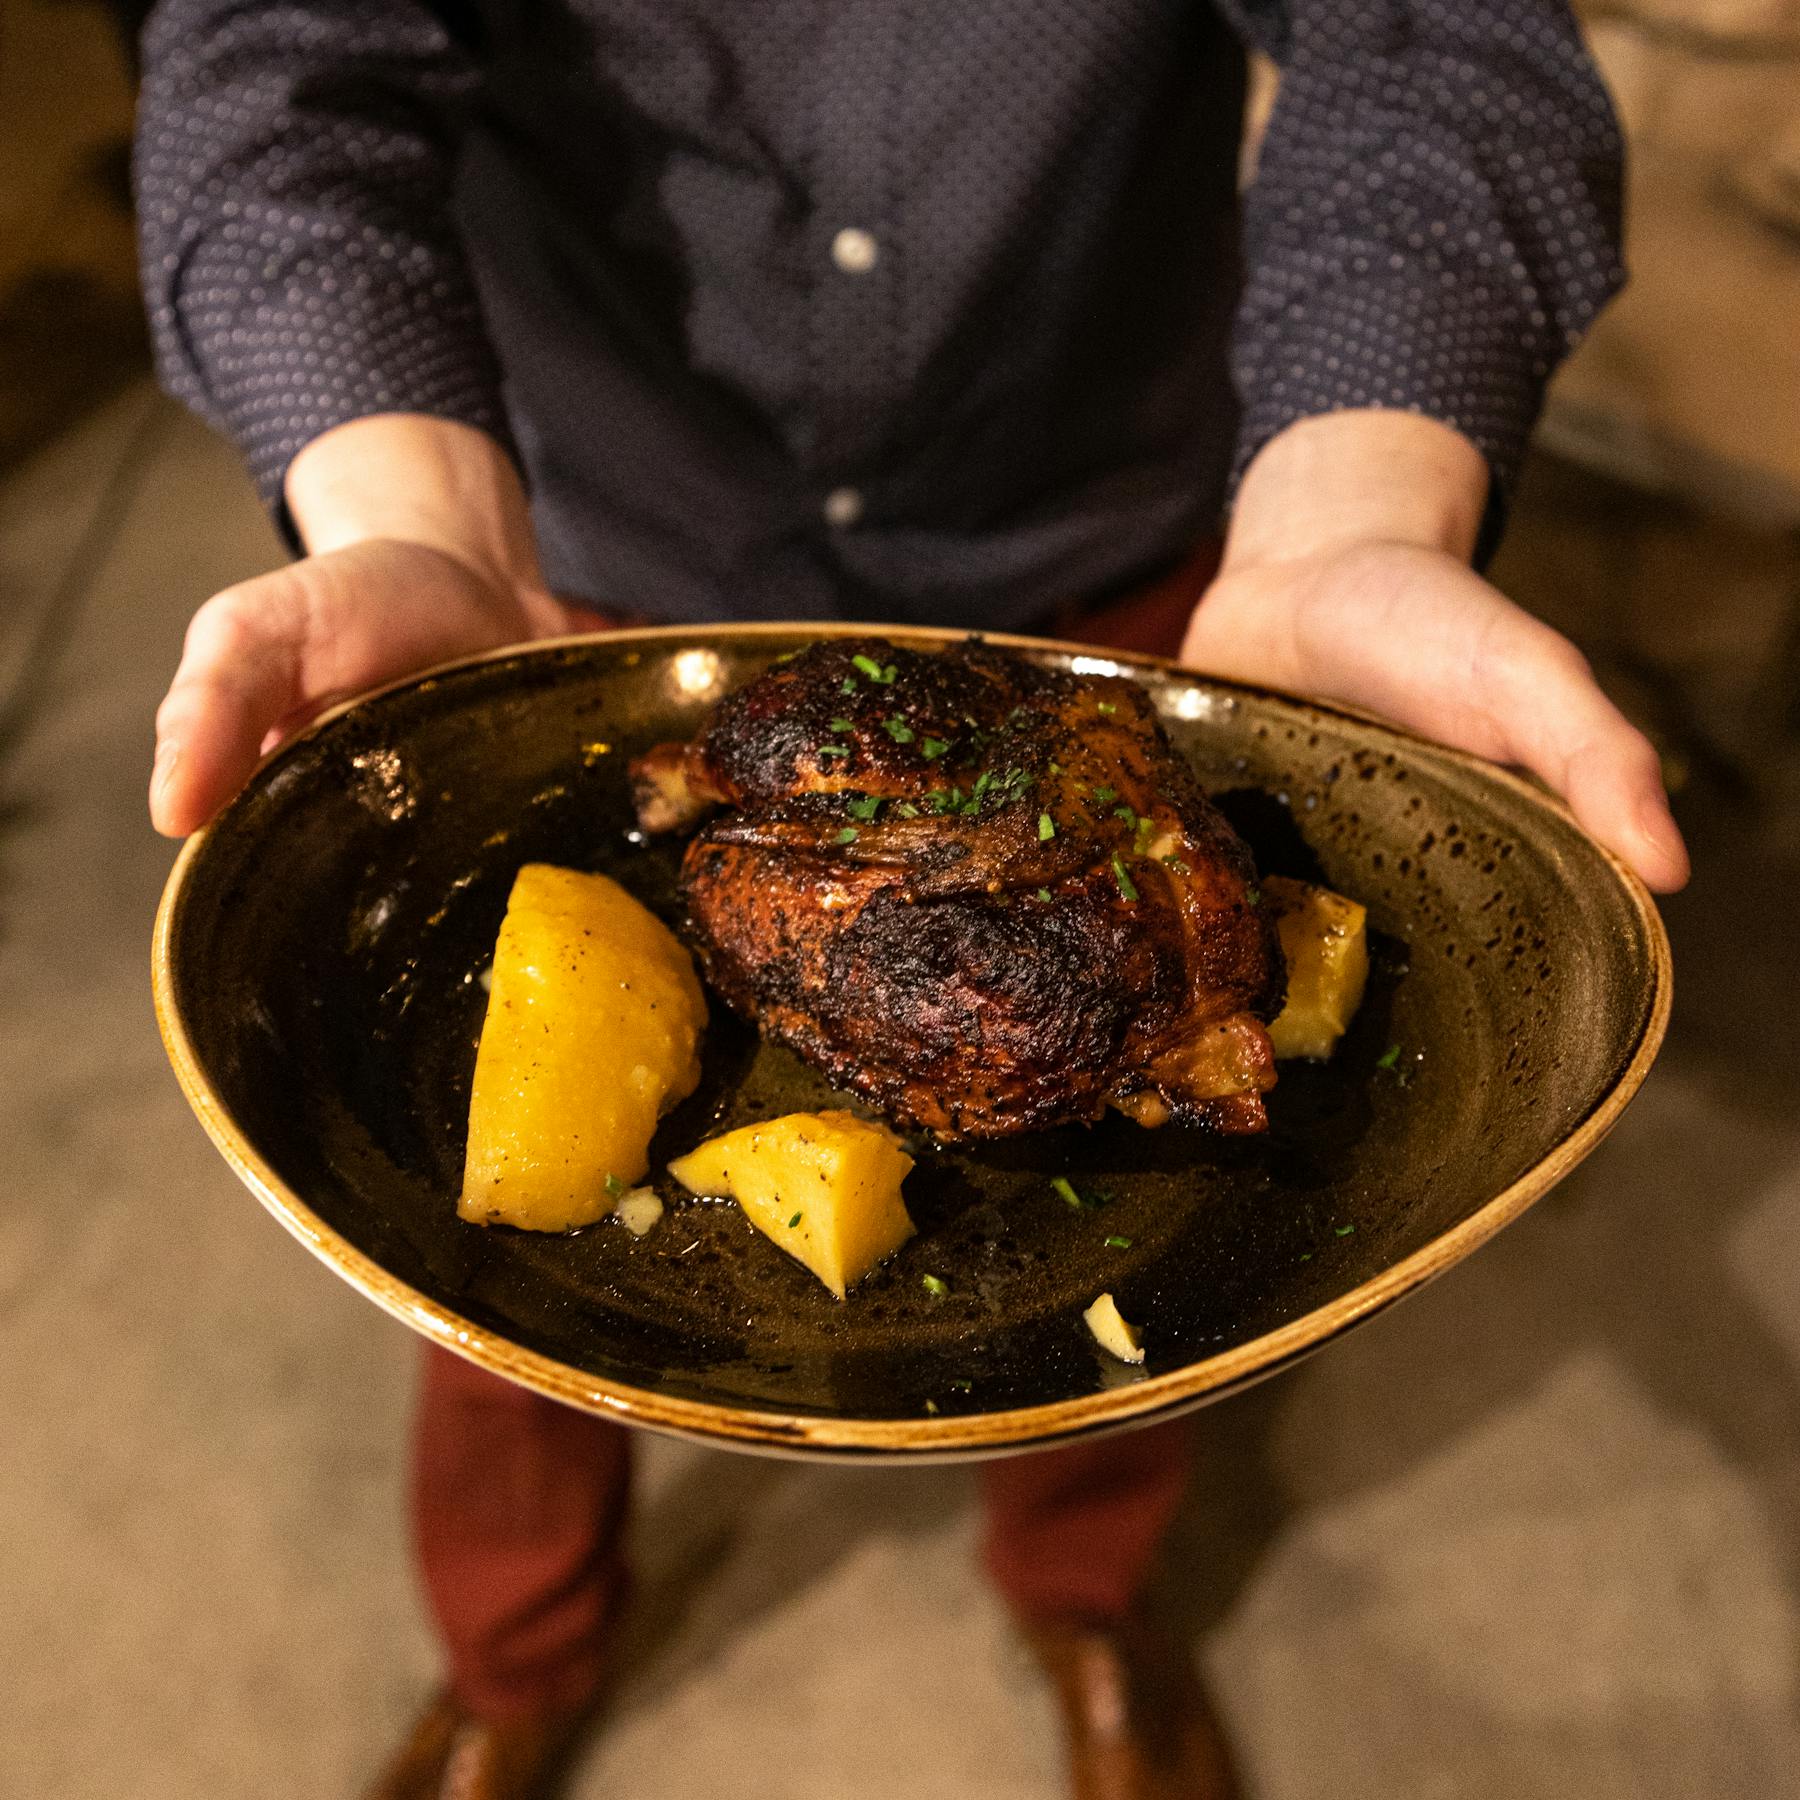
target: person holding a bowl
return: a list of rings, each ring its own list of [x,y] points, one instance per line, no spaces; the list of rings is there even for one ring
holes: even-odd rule
[[[554,0],[530,8],[401,0],[161,0],[146,26],[137,165],[146,291],[164,382],[238,443],[296,558],[205,601],[158,716],[151,815],[172,836],[204,824],[269,746],[328,701],[447,658],[615,620],[845,619],[1077,633],[1174,651],[1198,669],[1344,701],[1541,777],[1654,888],[1679,887],[1687,868],[1651,746],[1606,700],[1577,651],[1482,580],[1546,380],[1619,283],[1620,142],[1611,109],[1562,0],[1103,0],[769,0],[763,5]],[[415,1527],[450,1679],[375,1792],[392,1800],[540,1795],[607,1678],[623,1600],[628,1434],[431,1352],[416,1438]],[[1184,1485],[1190,1433],[1180,1424],[989,1465],[987,1564],[1063,1701],[1075,1791],[1086,1800],[1155,1800],[1236,1792],[1223,1738],[1181,1650],[1147,1622],[1143,1589]],[[1280,65],[1280,87],[1251,178],[1239,182],[1246,42]]]

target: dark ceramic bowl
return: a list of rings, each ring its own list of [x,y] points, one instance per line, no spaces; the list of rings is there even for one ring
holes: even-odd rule
[[[159,1020],[183,1089],[226,1158],[270,1210],[340,1275],[428,1337],[510,1378],[612,1417],[752,1450],[950,1458],[1064,1439],[1192,1408],[1283,1367],[1442,1272],[1529,1206],[1599,1142],[1641,1084],[1661,1040],[1671,991],[1667,942],[1647,894],[1546,796],[1519,779],[1344,711],[1196,677],[1170,664],[1013,639],[1033,656],[1129,673],[1150,687],[1174,737],[1255,848],[1263,871],[1317,877],[1368,904],[1376,948],[1368,999],[1333,1063],[1284,1067],[1267,1136],[1248,1140],[1109,1122],[966,1151],[923,1148],[906,1192],[919,1235],[840,1304],[729,1207],[688,1200],[659,1173],[667,1214],[641,1241],[613,1221],[564,1238],[463,1225],[454,1214],[485,968],[516,868],[530,859],[605,871],[670,917],[678,848],[635,839],[623,773],[631,753],[695,729],[713,699],[824,629],[774,626],[621,633],[497,655],[438,670],[337,710],[271,758],[219,820],[183,849],[158,916],[154,973]],[[713,1004],[701,1090],[663,1124],[655,1168],[712,1131],[831,1101],[822,1080]],[[1130,1370],[1097,1350],[1080,1313],[1104,1289],[1145,1333],[1147,1366]],[[1073,1212],[1050,1186],[1056,1175],[1111,1196],[1104,1209]],[[894,630],[895,639],[930,646],[943,634]]]

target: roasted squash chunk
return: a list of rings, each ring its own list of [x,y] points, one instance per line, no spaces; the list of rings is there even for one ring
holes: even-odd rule
[[[1330,890],[1284,877],[1267,877],[1262,884],[1265,902],[1273,910],[1288,972],[1286,1005],[1268,1030],[1276,1058],[1329,1058],[1349,1024],[1363,996],[1368,970],[1365,907]]]
[[[475,1067],[460,1216],[470,1221],[557,1232],[597,1221],[648,1171],[648,1146],[661,1113],[693,1091],[699,1077],[698,1045],[706,1020],[705,1000],[689,954],[672,932],[620,886],[603,876],[529,863],[515,880],[495,951],[489,1002]]]
[[[755,1226],[814,1273],[838,1298],[914,1233],[899,1190],[913,1163],[891,1130],[839,1109],[820,1113],[798,1113],[723,1134],[670,1164],[670,1173],[693,1193],[733,1198]]]
[[[1139,1331],[1122,1318],[1112,1293],[1101,1294],[1082,1314],[1094,1339],[1111,1355],[1121,1361],[1132,1364],[1142,1364],[1146,1358]]]

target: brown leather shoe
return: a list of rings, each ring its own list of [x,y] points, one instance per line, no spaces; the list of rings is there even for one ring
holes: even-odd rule
[[[1187,1651],[1170,1634],[1140,1616],[1116,1626],[1073,1624],[1034,1627],[1026,1638],[1053,1684],[1062,1709],[1073,1800],[1241,1800],[1241,1792],[1223,1730],[1199,1681]]]
[[[435,1696],[415,1723],[411,1735],[389,1767],[366,1794],[365,1800],[547,1800],[588,1712],[494,1724],[476,1718],[446,1691]]]

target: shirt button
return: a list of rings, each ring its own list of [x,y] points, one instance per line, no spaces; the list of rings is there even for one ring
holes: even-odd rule
[[[854,227],[847,227],[838,231],[832,241],[831,250],[832,260],[841,271],[851,274],[867,274],[875,266],[879,252],[877,241],[868,231]]]
[[[833,528],[847,528],[855,525],[863,515],[864,499],[862,493],[854,487],[844,486],[832,490],[824,499],[822,511],[826,523]]]

